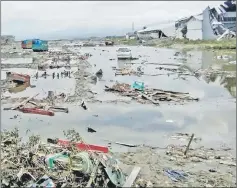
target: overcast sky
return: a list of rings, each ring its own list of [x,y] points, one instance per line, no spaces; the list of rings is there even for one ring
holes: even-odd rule
[[[38,1],[5,1],[1,3],[1,28],[2,34],[10,34],[15,35],[17,39],[36,37],[60,37],[64,36],[68,37],[78,34],[78,38],[84,35],[95,35],[120,34],[131,31],[133,21],[135,29],[141,29],[142,26],[147,26],[164,21],[178,19],[187,16],[200,13],[209,5],[211,7],[220,5],[223,1],[142,1],[106,1],[96,1],[92,2],[88,1],[53,1],[49,2],[45,1],[40,2]]]

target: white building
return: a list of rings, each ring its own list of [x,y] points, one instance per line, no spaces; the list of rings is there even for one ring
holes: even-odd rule
[[[203,25],[203,16],[201,13],[200,15],[192,16],[189,18],[188,19],[186,23],[187,28],[187,32],[186,37],[193,40],[203,39],[203,33],[202,29]],[[182,38],[183,36],[181,30],[176,30],[177,36],[178,34],[179,38]]]
[[[127,40],[130,39],[136,39],[137,35],[133,32],[128,32],[130,33],[126,33],[125,37]]]
[[[137,31],[137,35],[139,39],[156,39],[164,37],[174,37],[175,35],[175,23],[167,23],[165,24],[160,24],[154,27],[150,27],[139,31]]]
[[[232,1],[228,1],[223,4],[225,5],[220,5],[220,7],[210,9],[210,7],[208,7],[200,14],[192,16],[176,21],[175,25],[176,29],[176,38],[181,38],[181,39],[185,37],[192,40],[211,40],[216,39],[226,32],[228,30],[235,32],[236,32],[236,5],[229,3]]]
[[[211,22],[210,17],[210,9],[208,6],[203,12],[202,14],[195,15],[188,18],[182,20],[178,20],[175,25],[176,25],[176,38],[180,38],[181,39],[185,37],[185,35],[187,39],[194,40],[210,40],[215,39],[218,37],[217,36],[214,32]]]

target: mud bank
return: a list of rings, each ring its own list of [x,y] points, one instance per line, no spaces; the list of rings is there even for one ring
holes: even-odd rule
[[[167,149],[160,149],[156,150],[149,148],[144,147],[139,149],[135,152],[131,152],[122,154],[118,154],[118,158],[120,159],[122,163],[129,165],[133,165],[140,166],[142,170],[140,174],[135,183],[141,187],[149,186],[160,187],[217,187],[221,186],[226,187],[232,187],[236,186],[236,167],[235,158],[228,152],[230,152],[228,148],[222,148],[219,150],[215,150],[211,148],[201,148],[191,149],[186,156],[183,154],[185,147],[176,146],[168,146]],[[166,173],[166,169],[181,171],[187,174],[186,178],[175,179],[170,176],[170,178]]]

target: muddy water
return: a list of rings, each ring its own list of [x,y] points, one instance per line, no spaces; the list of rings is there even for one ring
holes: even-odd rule
[[[64,71],[65,70],[64,68],[47,70],[47,76],[42,78],[42,73],[43,75],[44,71],[39,71],[35,69],[19,68],[8,68],[10,69],[5,69],[1,70],[1,78],[4,79],[6,78],[6,72],[10,71],[11,72],[16,72],[22,74],[27,74],[31,76],[31,81],[30,85],[33,85],[37,87],[30,87],[24,88],[26,89],[21,92],[7,92],[2,95],[5,96],[9,96],[14,98],[23,97],[29,97],[34,95],[35,94],[39,93],[40,94],[36,97],[40,99],[47,97],[48,93],[48,91],[53,91],[56,93],[54,94],[59,94],[63,92],[70,95],[73,95],[75,90],[75,80],[72,74],[71,78],[67,77],[61,77],[60,73]],[[37,71],[39,76],[36,80],[35,75]],[[55,74],[55,78],[52,77],[53,71]],[[59,72],[60,76],[58,79],[57,77],[57,72],[58,74]],[[71,71],[76,68],[73,68]]]
[[[214,75],[209,79],[202,77],[198,78],[187,76],[184,81],[175,74],[168,76],[166,71],[154,69],[161,65],[147,64],[141,64],[142,62],[155,63],[180,64],[185,64],[189,66],[192,71],[201,68],[205,69],[211,66],[215,69],[235,71],[235,66],[227,63],[233,59],[227,60],[216,60],[216,52],[183,52],[178,56],[174,56],[176,50],[168,49],[159,49],[148,47],[132,47],[133,56],[137,57],[141,56],[138,60],[130,61],[116,61],[116,47],[92,47],[90,48],[82,48],[81,51],[91,53],[93,56],[89,59],[94,73],[101,68],[105,74],[95,85],[91,84],[92,91],[97,92],[96,98],[102,101],[115,100],[122,97],[109,93],[105,93],[103,89],[105,85],[110,85],[117,81],[131,84],[135,81],[141,81],[145,82],[146,87],[150,87],[185,92],[189,92],[192,96],[201,98],[199,102],[194,102],[183,105],[175,105],[163,104],[158,107],[151,105],[143,105],[134,103],[128,104],[120,103],[116,104],[112,103],[88,103],[89,110],[86,111],[75,105],[68,105],[70,114],[58,113],[53,117],[46,117],[38,115],[27,114],[23,114],[16,112],[2,111],[2,127],[7,128],[19,126],[22,132],[28,129],[35,133],[48,137],[62,136],[62,131],[70,128],[74,128],[80,132],[87,142],[92,143],[107,144],[103,139],[135,144],[149,144],[155,146],[165,146],[170,143],[175,143],[186,144],[186,142],[168,139],[168,135],[179,132],[188,133],[195,133],[197,137],[202,137],[202,142],[196,145],[203,145],[211,147],[218,147],[224,143],[231,147],[235,148],[236,130],[236,106],[234,98],[236,85],[235,78],[230,78]],[[115,72],[112,67],[122,68],[128,66],[136,70],[137,66],[141,66],[146,76],[139,77],[135,76],[115,76]],[[90,134],[86,132],[86,127],[90,125],[98,133]],[[44,85],[48,87],[53,87],[55,81],[51,83],[45,80]],[[125,150],[125,147],[113,146],[114,151]],[[21,115],[16,119],[10,119],[15,114]],[[158,76],[149,76],[149,74],[166,74]],[[129,101],[129,98],[124,98]]]

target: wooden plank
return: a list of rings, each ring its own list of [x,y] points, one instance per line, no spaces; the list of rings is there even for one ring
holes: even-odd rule
[[[102,140],[107,141],[108,141],[108,142],[120,145],[130,147],[138,147],[139,145],[130,144],[119,142],[115,142],[110,140],[104,139]]]
[[[194,134],[192,134],[188,144],[184,153],[184,155],[186,155],[189,149],[191,143],[194,137]]]
[[[14,110],[23,105],[24,105],[29,101],[35,97],[39,95],[39,93],[35,95],[34,95],[31,97],[30,97],[23,101],[19,104],[18,104],[14,107],[10,108],[13,110]]]
[[[142,95],[141,93],[142,97],[150,101],[154,104],[159,105],[159,102],[154,100],[150,97],[149,96],[142,93]]]
[[[99,165],[99,161],[97,160],[96,159],[95,165],[93,169],[89,180],[86,187],[88,188],[92,186],[91,185],[95,178],[97,170],[98,170]]]
[[[142,168],[138,167],[135,166],[132,171],[128,178],[123,186],[124,187],[131,187],[136,178],[139,173],[141,169]]]

